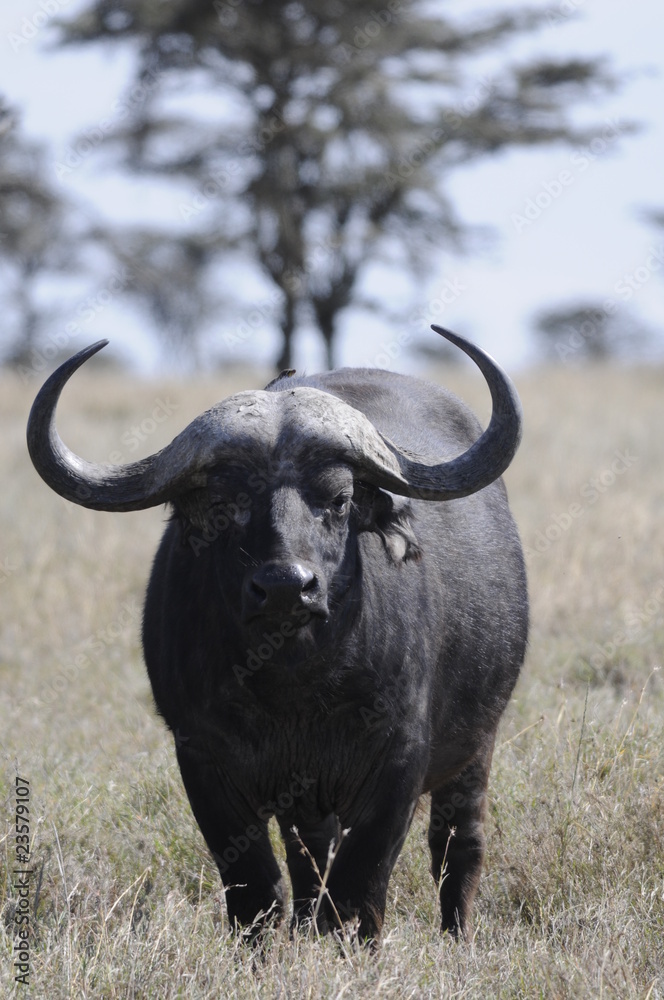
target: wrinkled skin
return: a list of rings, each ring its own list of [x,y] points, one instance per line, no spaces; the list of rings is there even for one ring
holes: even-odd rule
[[[317,923],[324,931],[357,917],[361,939],[377,940],[383,923],[388,882],[421,793],[431,792],[430,845],[433,875],[440,883],[442,929],[454,934],[465,932],[483,861],[486,790],[497,726],[525,656],[528,610],[521,548],[501,480],[470,496],[445,502],[406,500],[356,480],[350,466],[299,439],[295,428],[283,427],[278,439],[244,452],[215,471],[206,487],[179,497],[155,560],[144,611],[144,652],[156,704],[175,737],[178,761],[193,811],[223,877],[230,921],[255,933],[265,914],[277,919],[285,909],[285,887],[268,839],[267,822],[275,814],[285,841],[296,923],[311,917],[320,886],[318,873],[327,869],[329,844],[347,829],[332,866]],[[442,459],[456,456],[476,440],[481,429],[463,404],[437,386],[382,372],[344,370],[315,377],[278,380],[268,388],[273,393],[304,384],[331,392],[361,411],[400,447]]]

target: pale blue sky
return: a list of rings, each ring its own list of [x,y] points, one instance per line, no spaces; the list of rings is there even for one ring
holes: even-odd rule
[[[604,142],[577,152],[561,147],[510,153],[454,174],[448,187],[464,220],[494,227],[496,239],[483,255],[459,259],[443,253],[434,275],[424,277],[418,300],[427,317],[470,336],[513,369],[535,357],[528,324],[534,310],[580,298],[626,302],[630,280],[634,284],[629,304],[664,338],[664,268],[650,252],[664,247],[664,237],[639,220],[640,210],[664,207],[664,105],[661,72],[662,7],[654,0],[553,0],[559,23],[521,40],[477,64],[477,79],[489,81],[501,64],[537,55],[608,55],[613,69],[627,76],[621,90],[577,109],[577,120],[599,122],[606,131]],[[153,182],[139,189],[102,168],[103,157],[84,156],[74,169],[56,178],[56,163],[63,163],[77,131],[91,129],[118,113],[132,63],[129,53],[103,49],[47,51],[53,12],[69,13],[81,4],[75,0],[19,0],[0,8],[0,90],[22,110],[24,131],[52,143],[54,180],[115,219],[165,221],[178,215],[183,196]],[[104,335],[149,371],[154,354],[146,325],[122,308],[102,309],[81,334],[86,343]],[[342,364],[371,363],[394,342],[398,332],[382,319],[348,313],[343,322],[340,343]],[[448,0],[444,12],[462,14],[513,7],[514,3]],[[322,362],[319,342],[307,335],[299,343],[298,363],[312,369]],[[252,357],[275,350],[275,337],[266,321],[250,341]],[[640,135],[620,136],[627,119],[642,123]],[[265,303],[270,295],[269,287],[251,284],[256,303]],[[377,270],[366,278],[372,292],[380,294],[383,277]],[[405,355],[395,357],[394,368],[408,367]]]

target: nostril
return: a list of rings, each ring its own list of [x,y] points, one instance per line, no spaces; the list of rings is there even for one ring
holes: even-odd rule
[[[319,577],[312,568],[297,562],[270,562],[253,569],[244,582],[243,595],[243,604],[244,614],[249,617],[256,615],[277,615],[286,617],[294,613],[294,609],[305,607],[316,612],[324,597],[324,586]]]
[[[249,584],[249,589],[253,597],[259,601],[260,603],[264,603],[267,599],[267,591],[253,580],[251,580]]]

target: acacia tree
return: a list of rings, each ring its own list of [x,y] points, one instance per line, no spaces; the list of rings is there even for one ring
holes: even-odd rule
[[[647,356],[657,342],[653,332],[634,315],[613,301],[609,300],[604,302],[577,302],[544,311],[535,318],[535,329],[545,358],[565,363],[584,361],[605,361],[611,358]]]
[[[210,268],[232,248],[253,257],[280,293],[282,348],[279,365],[290,367],[292,335],[301,324],[313,321],[325,339],[328,365],[333,365],[333,342],[342,310],[361,299],[361,278],[368,263],[382,257],[421,276],[437,250],[461,239],[463,233],[442,186],[451,169],[507,147],[589,138],[570,126],[565,112],[570,102],[608,79],[597,62],[576,60],[551,61],[506,68],[492,79],[473,79],[473,58],[546,21],[546,12],[521,10],[456,24],[414,0],[390,0],[377,12],[373,0],[196,0],[96,0],[61,27],[64,44],[137,42],[136,83],[151,82],[129,120],[120,121],[113,137],[121,146],[128,168],[190,180],[198,191],[183,207],[183,221],[207,246]],[[187,86],[224,96],[225,106],[216,117],[197,120],[175,108]]]
[[[3,362],[19,368],[30,366],[36,349],[48,326],[53,323],[54,309],[53,299],[42,294],[44,283],[66,273],[73,272],[79,263],[79,245],[81,231],[74,220],[72,207],[48,181],[44,148],[22,135],[16,112],[0,96],[0,259],[0,301],[3,305]]]
[[[210,264],[215,256],[215,248],[210,246],[195,233],[175,235],[146,227],[136,227],[120,229],[95,228],[95,237],[110,250],[114,262],[119,265],[123,278],[124,294],[133,300],[158,329],[167,355],[178,370],[199,367],[198,342],[191,332],[204,330],[223,302],[210,286]]]

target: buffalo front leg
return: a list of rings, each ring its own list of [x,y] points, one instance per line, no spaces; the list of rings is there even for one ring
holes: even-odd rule
[[[440,887],[442,930],[456,937],[467,934],[469,918],[479,882],[485,849],[484,821],[486,810],[486,793],[492,753],[492,747],[484,754],[448,783],[432,791],[430,822],[428,837],[432,860],[432,875]]]
[[[327,868],[330,848],[339,842],[339,824],[337,818],[333,813],[318,823],[308,824],[284,818],[279,821],[286,849],[287,861],[293,892],[293,928],[304,921],[313,919]]]
[[[411,778],[399,771],[384,776],[376,796],[361,808],[341,815],[342,838],[329,875],[327,896],[322,914],[323,930],[337,929],[340,924],[354,919],[358,919],[358,935],[361,942],[375,942],[379,939],[383,923],[389,879],[409,828],[419,794],[412,791],[419,786],[419,776]]]
[[[268,921],[278,922],[283,917],[285,893],[282,877],[271,847],[266,823],[247,813],[242,814],[225,789],[213,761],[208,755],[193,749],[178,747],[177,756],[184,785],[196,820],[218,867],[224,885],[228,915],[231,927],[244,930],[245,937],[254,938]]]

